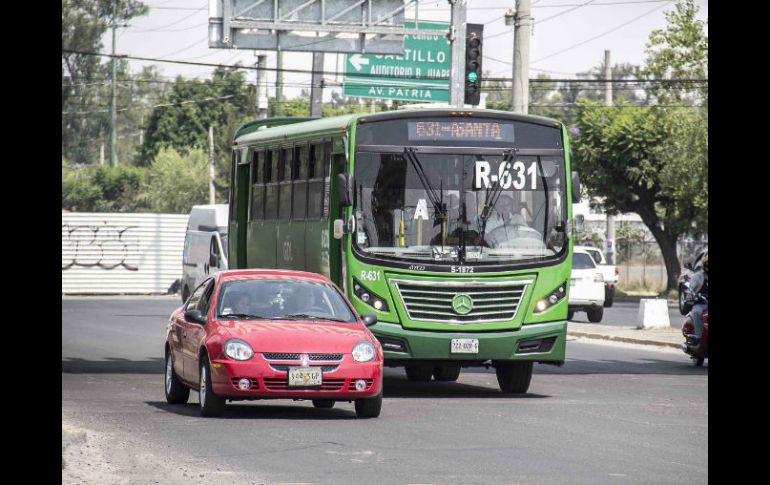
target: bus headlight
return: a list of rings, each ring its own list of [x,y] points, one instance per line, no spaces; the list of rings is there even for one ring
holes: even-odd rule
[[[544,298],[540,300],[536,303],[534,313],[536,314],[541,313],[545,311],[554,305],[560,302],[566,295],[566,281],[556,289],[549,294]]]
[[[370,342],[364,341],[365,342],[360,342],[353,347],[352,352],[352,356],[355,361],[360,362],[366,362],[370,361],[374,358],[376,353],[374,346]]]
[[[372,292],[359,283],[354,277],[353,280],[353,284],[354,294],[363,302],[379,311],[385,312],[389,311],[385,300]]]

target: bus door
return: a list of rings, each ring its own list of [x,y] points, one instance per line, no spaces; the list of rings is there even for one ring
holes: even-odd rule
[[[235,173],[233,179],[233,186],[237,192],[232,198],[230,210],[231,212],[232,238],[235,250],[231,252],[232,268],[244,268],[246,264],[247,225],[248,204],[250,177],[250,165],[247,153],[248,149],[244,148],[239,150],[236,160]]]

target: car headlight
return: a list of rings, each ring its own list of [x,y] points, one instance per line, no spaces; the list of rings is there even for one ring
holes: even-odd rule
[[[358,362],[367,362],[372,360],[375,356],[376,352],[374,346],[369,342],[364,341],[357,344],[353,347],[352,354],[354,360]]]
[[[249,344],[242,340],[238,339],[230,339],[225,342],[224,349],[225,354],[232,359],[242,361],[250,359],[253,355],[253,351]]]
[[[538,314],[543,312],[563,299],[566,295],[566,281],[544,298],[540,300],[536,303],[534,313]]]

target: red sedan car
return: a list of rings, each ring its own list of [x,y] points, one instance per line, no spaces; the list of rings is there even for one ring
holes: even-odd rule
[[[172,314],[168,325],[165,349],[165,394],[168,403],[187,403],[191,389],[198,391],[202,416],[216,416],[224,413],[226,401],[287,398],[312,400],[316,408],[332,408],[337,401],[354,401],[357,418],[379,417],[382,400],[383,355],[380,344],[366,326],[377,322],[374,315],[359,317],[342,292],[328,278],[307,272],[272,270],[230,270],[213,275],[196,288],[186,303]]]

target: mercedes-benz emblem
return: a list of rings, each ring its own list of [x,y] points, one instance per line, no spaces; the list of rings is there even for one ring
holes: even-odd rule
[[[452,308],[456,313],[461,315],[465,315],[471,312],[473,308],[473,301],[469,295],[465,294],[458,294],[453,297],[452,303]]]

